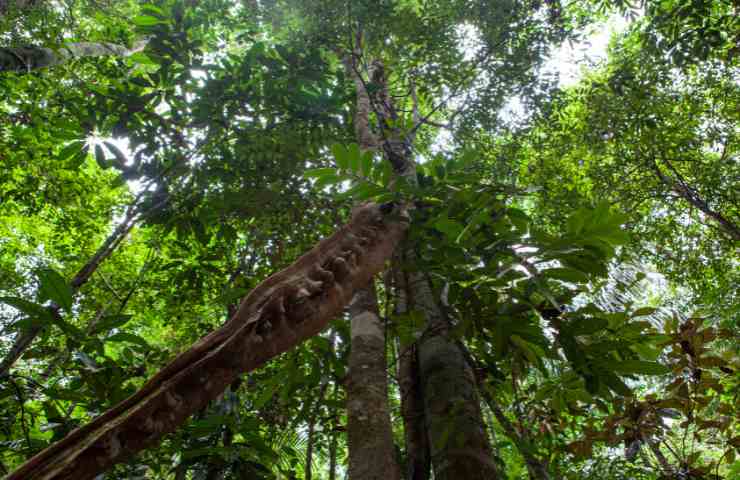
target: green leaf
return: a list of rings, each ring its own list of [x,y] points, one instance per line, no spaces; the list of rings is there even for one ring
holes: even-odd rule
[[[331,146],[331,150],[337,164],[340,169],[349,169],[349,153],[343,144],[336,143]]]
[[[507,208],[507,214],[512,223],[516,226],[518,230],[526,231],[529,224],[531,220],[523,211],[515,208]]]
[[[150,349],[149,345],[147,341],[141,337],[137,335],[125,332],[119,332],[105,339],[105,341],[114,342],[120,342],[134,344],[139,346],[145,349]]]
[[[120,327],[129,321],[133,315],[117,314],[115,315],[109,315],[102,317],[100,321],[96,323],[94,327],[93,332],[98,333],[106,333],[114,328]]]
[[[145,65],[158,65],[158,63],[150,57],[150,56],[143,52],[136,52],[127,58],[133,62]]]
[[[607,363],[608,368],[617,373],[624,374],[658,375],[663,375],[671,372],[670,368],[656,362],[652,362],[639,360],[624,360],[622,361],[615,361]]]
[[[530,344],[518,335],[514,334],[509,337],[510,341],[516,345],[522,352],[529,362],[535,365],[539,365],[541,361],[540,357],[535,351],[532,344]]]
[[[110,152],[114,155],[116,167],[120,169],[125,169],[125,165],[127,161],[126,155],[114,144],[107,141],[103,142]]]
[[[33,323],[39,322],[43,325],[54,322],[52,316],[48,309],[42,306],[18,297],[0,297],[0,301],[17,309],[35,321]]]
[[[328,175],[332,175],[336,176],[337,172],[335,168],[318,168],[314,169],[306,170],[303,175],[306,178],[321,178]]]
[[[164,17],[166,16],[163,10],[160,8],[152,4],[145,4],[141,6],[141,10],[146,10],[151,12],[159,16]]]
[[[456,238],[460,235],[464,228],[461,224],[455,221],[448,218],[445,213],[445,216],[440,216],[437,220],[434,225],[435,228],[445,234],[449,240],[454,242]]]
[[[356,143],[351,143],[348,148],[348,155],[349,169],[355,173],[361,174],[361,153],[359,147]]]
[[[575,283],[588,283],[589,279],[587,274],[579,270],[572,268],[553,268],[542,271],[542,276],[545,277]]]
[[[262,408],[275,394],[281,386],[282,382],[279,376],[275,375],[273,379],[266,384],[257,398],[253,403],[253,408],[258,409]]]
[[[39,292],[41,300],[51,300],[57,304],[66,311],[70,313],[73,302],[73,290],[66,280],[57,272],[50,268],[41,268],[35,271],[39,282]]]
[[[631,396],[632,392],[626,384],[617,376],[610,372],[603,372],[599,375],[599,379],[603,381],[611,390],[623,396]]]
[[[100,144],[96,144],[94,148],[95,156],[96,161],[102,169],[106,169],[110,167],[110,164],[107,162],[103,148]]]
[[[567,324],[567,331],[573,335],[588,335],[602,331],[608,327],[608,320],[600,317],[593,317],[589,318],[579,318]]]
[[[53,324],[59,328],[69,338],[79,341],[83,340],[83,332],[77,327],[68,322],[63,318],[60,315],[52,313],[51,315]]]
[[[582,230],[586,220],[586,218],[589,214],[588,210],[581,208],[576,211],[569,216],[567,220],[567,232],[571,234],[576,235],[580,234]]]
[[[142,15],[133,18],[132,23],[136,26],[143,27],[152,26],[166,22],[155,17],[150,15]]]
[[[73,141],[62,149],[57,156],[61,160],[65,160],[71,157],[71,156],[79,154],[86,142],[80,141]]]
[[[651,315],[657,311],[657,309],[655,308],[649,307],[646,307],[635,310],[632,314],[632,317],[644,316],[648,316]]]
[[[361,168],[363,176],[370,177],[371,172],[373,164],[373,152],[369,150],[362,153],[361,158]]]
[[[344,176],[336,175],[335,173],[330,175],[325,175],[317,179],[316,183],[314,184],[314,188],[318,190],[328,185],[339,183],[348,179]]]

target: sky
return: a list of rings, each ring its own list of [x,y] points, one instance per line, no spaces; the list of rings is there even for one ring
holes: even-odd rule
[[[545,66],[545,71],[558,73],[561,88],[570,86],[578,82],[583,75],[584,69],[606,59],[607,47],[612,34],[622,32],[627,28],[629,21],[623,17],[615,14],[606,21],[596,24],[591,27],[590,33],[583,42],[575,43],[564,42],[555,52]]]

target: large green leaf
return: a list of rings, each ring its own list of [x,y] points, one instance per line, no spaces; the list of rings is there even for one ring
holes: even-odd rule
[[[45,307],[18,297],[0,297],[0,302],[7,304],[19,310],[28,316],[32,321],[31,325],[38,324],[44,325],[54,322],[50,311]]]
[[[662,375],[670,373],[671,369],[659,363],[640,360],[624,360],[620,361],[613,361],[604,363],[605,366],[616,373],[623,374],[656,375]]]
[[[70,313],[73,303],[73,291],[71,287],[61,274],[50,268],[40,268],[36,270],[36,274],[39,281],[39,297],[43,300],[51,300]]]

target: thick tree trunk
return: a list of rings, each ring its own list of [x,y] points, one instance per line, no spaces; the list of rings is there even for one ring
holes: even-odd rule
[[[424,313],[427,323],[427,333],[418,342],[419,372],[424,400],[424,406],[430,443],[431,458],[436,480],[451,480],[473,478],[495,479],[500,478],[493,458],[481,412],[475,377],[462,352],[453,339],[449,338],[449,324],[434,297],[430,282],[422,272],[409,274],[412,306]]]
[[[32,458],[9,476],[6,480],[87,480],[159,441],[167,433],[172,431],[219,394],[242,373],[252,370],[318,333],[350,302],[356,289],[363,288],[384,266],[407,229],[406,221],[395,219],[404,212],[388,205],[367,204],[353,212],[352,220],[284,270],[275,274],[257,286],[242,302],[238,311],[225,325],[202,339],[167,365],[135,394]]]
[[[388,383],[386,367],[385,342],[385,332],[379,314],[375,287],[372,281],[367,287],[357,291],[349,309],[351,321],[351,345],[348,380],[346,385],[348,422],[347,426],[349,453],[349,478],[353,480],[401,480],[400,470],[396,461],[388,399]]]
[[[113,56],[129,56],[144,49],[147,44],[147,40],[139,40],[131,48],[106,42],[97,43],[91,42],[80,42],[67,44],[56,50],[50,48],[31,46],[10,48],[12,47],[0,48],[0,73],[4,72],[13,71],[20,73],[29,72],[33,70],[60,64],[72,59],[86,57]]]

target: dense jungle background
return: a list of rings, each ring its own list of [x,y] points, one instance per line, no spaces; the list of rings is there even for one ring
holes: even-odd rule
[[[0,474],[9,475],[34,455],[131,395],[179,353],[235,315],[241,298],[271,274],[285,268],[348,220],[352,208],[368,201],[407,208],[410,223],[405,239],[378,275],[323,332],[237,379],[172,432],[94,477],[101,479],[457,480],[462,479],[740,479],[740,4],[735,0],[152,0],[0,0]]]

